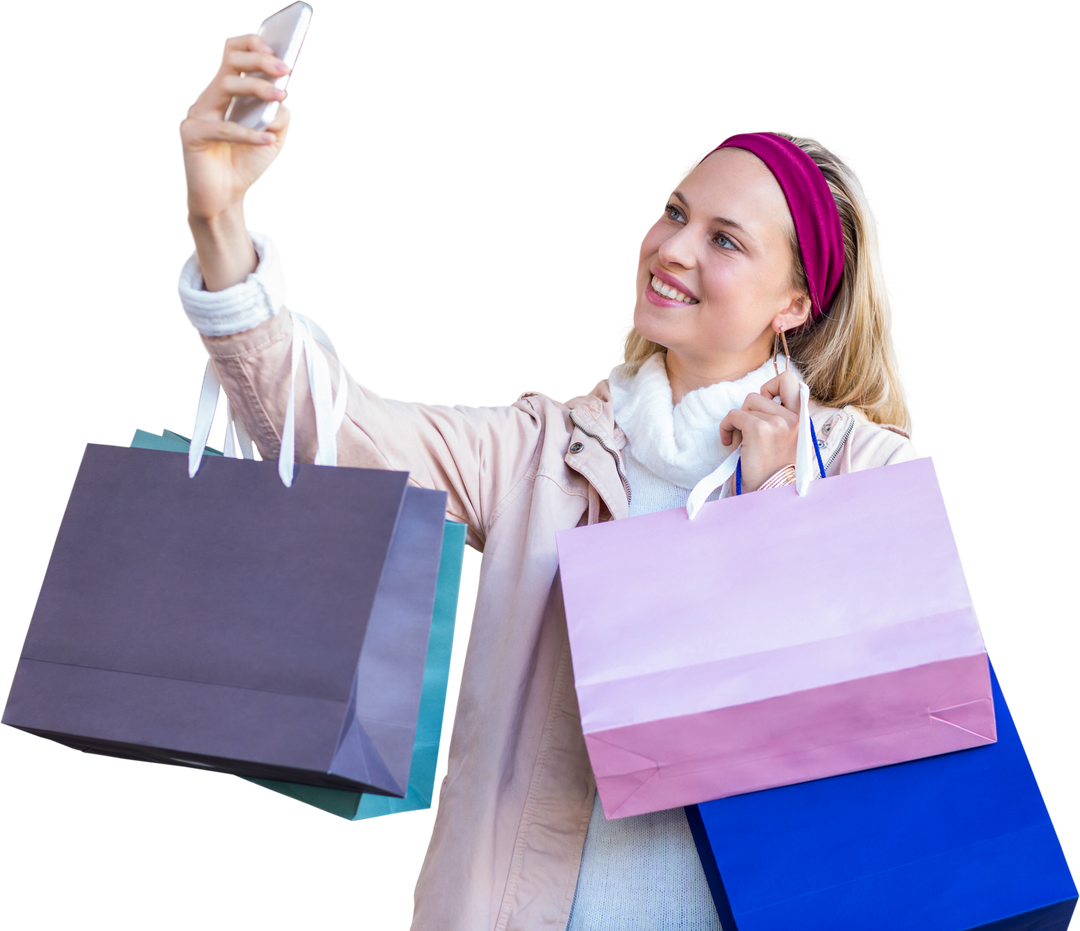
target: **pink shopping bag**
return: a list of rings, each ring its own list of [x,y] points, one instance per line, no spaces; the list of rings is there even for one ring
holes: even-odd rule
[[[678,509],[563,531],[558,536],[560,571],[583,731],[606,817],[628,816],[990,744],[996,737],[987,657],[932,464],[924,459],[813,482],[792,486],[701,504],[711,488],[692,497],[690,511]]]

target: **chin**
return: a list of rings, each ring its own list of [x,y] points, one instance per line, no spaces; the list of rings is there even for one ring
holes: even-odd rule
[[[633,325],[637,332],[645,339],[667,348],[671,336],[669,327],[664,327],[664,320],[658,320],[655,311],[660,310],[642,299],[635,310]]]

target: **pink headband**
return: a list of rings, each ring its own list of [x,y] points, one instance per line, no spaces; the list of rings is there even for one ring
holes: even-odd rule
[[[774,175],[786,197],[793,220],[812,301],[812,315],[815,320],[830,309],[839,287],[844,267],[844,241],[839,213],[825,177],[815,162],[802,148],[774,133],[754,133],[731,136],[712,151],[733,146],[747,150],[761,159]]]

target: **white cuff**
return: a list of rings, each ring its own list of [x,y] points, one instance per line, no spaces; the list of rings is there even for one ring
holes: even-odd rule
[[[182,305],[192,325],[204,336],[226,336],[250,330],[276,315],[283,304],[285,295],[285,283],[277,251],[270,239],[256,233],[249,233],[259,259],[257,268],[241,283],[217,292],[206,291],[197,256],[193,254],[185,264],[180,275],[179,292]]]

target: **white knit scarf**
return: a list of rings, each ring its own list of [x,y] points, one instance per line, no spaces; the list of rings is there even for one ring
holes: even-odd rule
[[[690,488],[716,468],[732,450],[720,444],[719,425],[729,411],[741,407],[749,395],[776,375],[771,358],[764,365],[735,381],[721,382],[697,389],[685,395],[678,405],[674,405],[666,368],[666,354],[656,353],[646,360],[634,375],[631,364],[623,364],[613,369],[608,379],[617,422],[626,436],[635,459],[655,474],[684,488]]]

